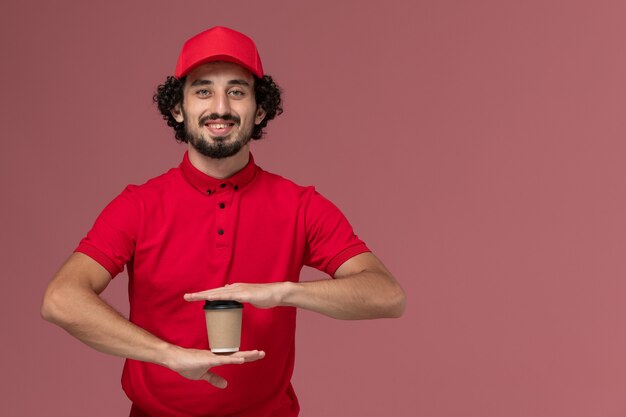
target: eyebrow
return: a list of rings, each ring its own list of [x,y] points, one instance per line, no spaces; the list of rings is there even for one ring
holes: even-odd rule
[[[227,83],[230,85],[242,85],[247,86],[249,87],[250,85],[246,80],[240,79],[233,79],[235,80],[231,80]]]
[[[199,86],[204,85],[211,85],[214,83],[210,80],[202,79],[198,79],[194,81],[193,81],[191,85],[191,87]],[[233,79],[228,82],[229,85],[242,85],[250,87],[250,83],[243,79]]]
[[[212,84],[212,81],[208,80],[200,79],[196,79],[198,80],[193,81],[191,85],[191,87],[193,87],[201,85],[208,85]]]

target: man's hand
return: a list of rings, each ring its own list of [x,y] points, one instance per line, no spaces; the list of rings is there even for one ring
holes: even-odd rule
[[[283,299],[288,289],[289,282],[280,282],[276,283],[256,284],[237,283],[228,285],[223,287],[195,293],[185,294],[184,299],[188,301],[197,301],[206,300],[210,301],[217,300],[233,300],[235,301],[249,303],[259,308],[270,308],[282,305]]]
[[[207,350],[187,349],[174,346],[169,360],[167,361],[166,366],[170,369],[189,379],[196,380],[204,380],[221,389],[226,388],[227,382],[224,378],[210,371],[210,369],[216,366],[231,364],[241,364],[254,361],[261,359],[265,356],[265,352],[256,350],[237,352],[230,355],[217,355]]]
[[[260,308],[268,308],[283,306],[300,308],[320,313],[333,318],[348,320],[386,318],[400,317],[405,310],[406,296],[404,291],[380,260],[372,252],[364,252],[345,261],[335,272],[332,279],[323,279],[315,281],[297,282],[286,281],[261,284],[237,283],[214,289],[183,295],[186,301],[217,300],[231,300],[248,303]]]
[[[189,379],[196,380],[204,380],[219,388],[224,388],[228,385],[225,379],[209,371],[214,367],[229,364],[241,364],[262,359],[266,353],[257,350],[238,352],[231,355],[216,355],[207,350],[187,349],[168,343],[126,319],[98,296],[106,288],[112,278],[107,270],[90,257],[81,253],[73,253],[49,285],[45,295],[41,313],[44,318],[59,325],[86,344],[102,352],[130,359],[147,362],[164,366]]]

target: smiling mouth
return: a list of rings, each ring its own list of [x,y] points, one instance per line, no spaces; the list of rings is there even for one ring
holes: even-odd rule
[[[208,129],[212,136],[227,136],[232,130],[235,125],[235,122],[222,122],[218,123],[214,122],[205,123],[205,127]]]
[[[226,129],[226,128],[234,126],[234,123],[208,123],[204,125],[212,129]]]

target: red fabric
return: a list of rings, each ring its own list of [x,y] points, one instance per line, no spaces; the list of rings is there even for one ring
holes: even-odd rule
[[[302,265],[310,265],[332,276],[338,267],[351,257],[368,250],[339,210],[312,187],[302,187],[256,166],[252,157],[244,169],[225,181],[212,178],[193,168],[186,153],[180,166],[139,186],[129,186],[105,208],[76,250],[90,256],[115,276],[127,265],[129,277],[130,320],[164,340],[188,348],[209,349],[202,302],[186,302],[182,294],[218,287],[235,282],[264,283],[282,281],[298,281]],[[126,360],[121,383],[131,401],[147,415],[163,417],[208,416],[292,417],[298,414],[299,407],[290,382],[293,371],[296,309],[288,306],[262,310],[245,303],[243,313],[241,350],[261,349],[267,353],[265,359],[237,366],[227,365],[215,369],[230,382],[228,388],[220,390],[203,381],[191,381],[161,366],[132,360]]]
[[[245,35],[241,33],[225,27],[218,26],[199,33],[185,42],[179,56],[176,67],[175,77],[180,78],[186,75],[194,68],[204,63],[215,61],[228,61],[239,65],[247,69],[259,78],[263,78],[263,70],[261,60],[254,41]]]

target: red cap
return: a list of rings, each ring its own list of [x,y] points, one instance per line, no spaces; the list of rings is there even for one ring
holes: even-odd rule
[[[241,33],[225,27],[214,27],[192,37],[184,44],[178,59],[176,67],[175,76],[180,78],[188,74],[191,70],[199,65],[209,62],[216,61],[225,61],[237,64],[247,69],[259,78],[263,77],[263,70],[261,61],[257,50],[253,40]]]

